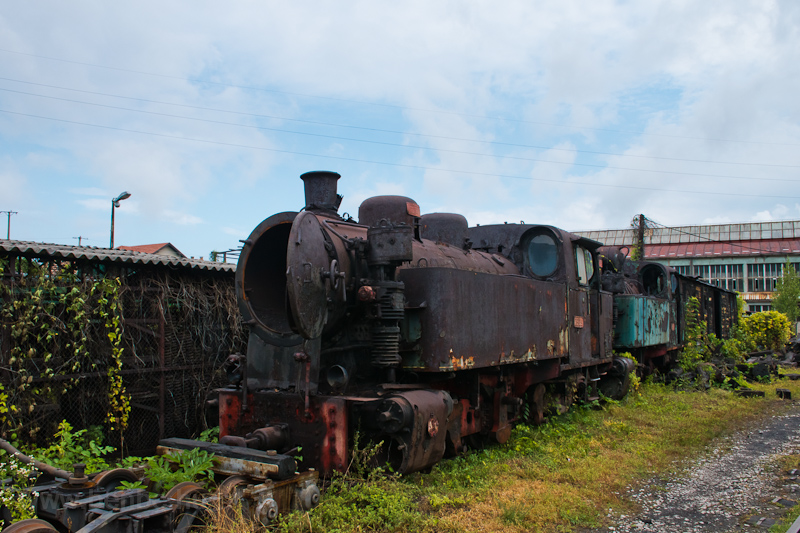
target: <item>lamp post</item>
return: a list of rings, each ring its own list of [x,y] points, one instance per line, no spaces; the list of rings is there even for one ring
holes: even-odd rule
[[[111,221],[110,242],[110,248],[114,250],[114,220],[115,208],[119,207],[119,202],[128,198],[131,196],[131,193],[125,191],[115,198],[112,199]]]

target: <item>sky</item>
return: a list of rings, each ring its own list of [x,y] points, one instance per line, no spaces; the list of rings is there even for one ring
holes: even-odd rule
[[[463,213],[471,225],[516,222],[551,224],[571,231],[626,228],[639,212],[664,226],[800,219],[800,3],[795,0],[613,1],[608,0],[406,1],[171,1],[105,2],[44,0],[0,3],[0,211],[10,211],[11,239],[109,247],[111,200],[125,190],[132,194],[115,212],[115,246],[170,242],[188,256],[208,258],[210,252],[236,248],[262,220],[277,212],[301,210],[304,200],[301,173],[327,169],[340,173],[341,211],[357,216],[359,203],[372,195],[395,194],[414,198],[423,212]],[[0,213],[0,237],[5,237],[9,218]]]

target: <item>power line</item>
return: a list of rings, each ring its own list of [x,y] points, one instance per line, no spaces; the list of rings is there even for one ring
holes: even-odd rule
[[[451,111],[410,107],[398,105],[324,96],[251,86],[218,82],[196,78],[191,78],[136,70],[52,57],[0,48],[1,52],[72,64],[168,79],[219,86],[280,94],[362,105],[367,105],[402,110],[416,111],[490,120],[504,121],[513,123],[526,124],[581,130],[596,131],[655,137],[735,143],[786,146],[800,146],[796,143],[781,143],[758,141],[748,141],[733,139],[722,139],[651,133],[644,132],[582,126],[572,126],[554,123],[521,119],[473,114]]]
[[[562,185],[576,185],[655,192],[670,192],[691,195],[733,196],[737,197],[758,198],[800,199],[800,196],[742,194],[729,192],[707,191],[693,191],[674,189],[666,189],[620,185],[603,184],[591,182],[565,181],[561,180],[472,171],[428,167],[420,165],[393,163],[355,158],[310,153],[216,141],[143,131],[42,116],[0,109],[4,113],[59,122],[138,134],[223,146],[250,149],[303,156],[380,165],[421,170],[499,178],[504,178],[531,181],[556,183]]]
[[[651,219],[647,218],[648,221],[664,229],[665,229],[697,238],[707,242],[725,244],[745,250],[755,252],[768,252],[771,250],[765,250],[762,248],[754,248],[749,246],[738,244],[732,240],[717,240],[706,237],[690,232],[684,231],[677,227],[669,227],[662,224]]]
[[[226,125],[245,128],[323,138],[411,149],[430,150],[447,153],[523,161],[592,168],[651,173],[656,174],[679,175],[698,177],[734,179],[757,181],[800,182],[800,179],[772,178],[760,178],[717,174],[699,173],[653,169],[642,169],[589,163],[567,162],[517,156],[499,155],[441,148],[432,148],[425,146],[403,144],[372,140],[352,138],[290,130],[207,119],[142,110],[110,105],[36,94],[0,88],[0,90],[62,101],[145,114],[222,125]]]
[[[200,110],[217,112],[259,118],[351,129],[428,138],[478,143],[492,145],[546,150],[586,154],[645,159],[744,166],[752,166],[786,168],[800,168],[800,165],[789,165],[769,163],[736,162],[657,156],[618,153],[525,144],[437,135],[343,124],[252,113],[170,102],[98,92],[8,78],[0,76],[0,80],[100,96]],[[22,91],[0,88],[3,91],[99,106],[103,104],[74,100]],[[116,109],[132,110],[120,107]]]

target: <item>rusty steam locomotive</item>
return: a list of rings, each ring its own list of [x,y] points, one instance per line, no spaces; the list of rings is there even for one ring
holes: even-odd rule
[[[658,263],[629,261],[624,249],[602,248],[601,243],[545,225],[509,224],[471,227],[462,215],[437,213],[420,216],[419,206],[409,198],[394,196],[371,197],[360,205],[358,222],[338,215],[337,174],[329,171],[304,173],[306,204],[302,212],[283,212],[265,219],[244,242],[235,281],[241,313],[250,330],[247,355],[231,355],[225,364],[231,386],[219,391],[220,444],[183,439],[163,439],[157,452],[168,455],[197,447],[216,454],[214,473],[222,481],[216,494],[206,494],[198,483],[183,482],[162,497],[150,498],[142,488],[118,489],[122,481],[137,481],[143,473],[121,468],[87,476],[81,463],[70,473],[36,462],[0,438],[0,447],[45,473],[35,488],[37,518],[9,525],[8,532],[70,531],[189,531],[205,508],[215,505],[241,505],[248,515],[268,526],[279,512],[312,508],[319,502],[318,474],[346,469],[355,432],[382,446],[379,459],[401,474],[426,469],[444,457],[490,441],[506,442],[516,421],[543,422],[546,412],[567,410],[575,399],[621,398],[627,393],[631,371],[668,367],[682,346],[686,329],[685,302],[697,296],[702,318],[716,336],[726,337],[736,318],[736,294],[679,274]]]
[[[535,424],[542,421],[548,409],[565,410],[577,398],[624,397],[636,361],[614,355],[615,344],[636,355],[647,365],[667,362],[681,345],[681,295],[697,288],[717,295],[718,325],[727,324],[724,291],[678,275],[654,262],[639,268],[614,249],[601,272],[600,243],[545,225],[511,224],[471,227],[462,215],[438,213],[420,215],[419,205],[407,197],[381,196],[365,200],[359,208],[358,221],[338,215],[337,173],[321,171],[303,174],[306,204],[301,212],[282,212],[265,219],[244,242],[236,275],[236,288],[243,319],[252,328],[247,354],[231,356],[226,365],[233,386],[219,392],[221,443],[289,453],[302,446],[303,465],[328,472],[347,468],[349,444],[355,431],[375,442],[384,442],[380,458],[401,474],[426,469],[447,455],[491,440],[506,442],[513,424],[525,417]],[[614,302],[621,297],[626,306],[621,310]]]

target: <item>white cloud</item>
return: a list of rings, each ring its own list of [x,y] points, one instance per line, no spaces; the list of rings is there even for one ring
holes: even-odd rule
[[[105,225],[110,197],[126,189],[134,195],[118,211],[139,221],[123,226],[131,241],[147,242],[165,220],[185,227],[206,223],[238,238],[270,213],[303,207],[300,173],[319,168],[341,170],[340,190],[347,192],[343,209],[355,213],[361,200],[374,193],[412,196],[425,211],[463,212],[473,222],[546,222],[572,229],[626,227],[637,212],[669,225],[719,220],[800,217],[795,203],[800,136],[799,5],[790,1],[732,0],[728,3],[599,1],[579,3],[558,0],[451,3],[412,0],[400,4],[322,1],[267,4],[250,0],[229,5],[183,2],[98,5],[81,0],[67,4],[50,0],[35,7],[22,4],[0,15],[0,48],[72,61],[62,62],[1,51],[5,77],[52,86],[2,82],[4,88],[157,113],[147,114],[0,91],[0,109],[70,121],[60,122],[0,113],[1,201],[13,201],[70,222],[65,238]],[[204,233],[184,231],[176,247],[207,253]],[[75,194],[87,214],[55,213],[65,193]],[[339,137],[334,139],[230,126],[223,121]],[[57,225],[43,219],[34,229],[44,237]],[[355,143],[346,137],[405,145]],[[348,159],[317,158],[301,154],[324,154]],[[358,161],[380,161],[399,165],[372,165]],[[98,95],[128,95],[138,101]],[[84,94],[53,86],[92,91]],[[164,116],[184,115],[201,121]]]
[[[794,219],[800,218],[800,204],[796,204],[791,208],[781,204],[776,204],[772,209],[761,211],[752,216],[750,220],[752,222],[765,221],[776,221]]]
[[[164,213],[165,218],[169,221],[176,224],[183,225],[196,225],[202,223],[203,221],[201,218],[187,213],[183,213],[177,212],[170,210],[165,210]]]

